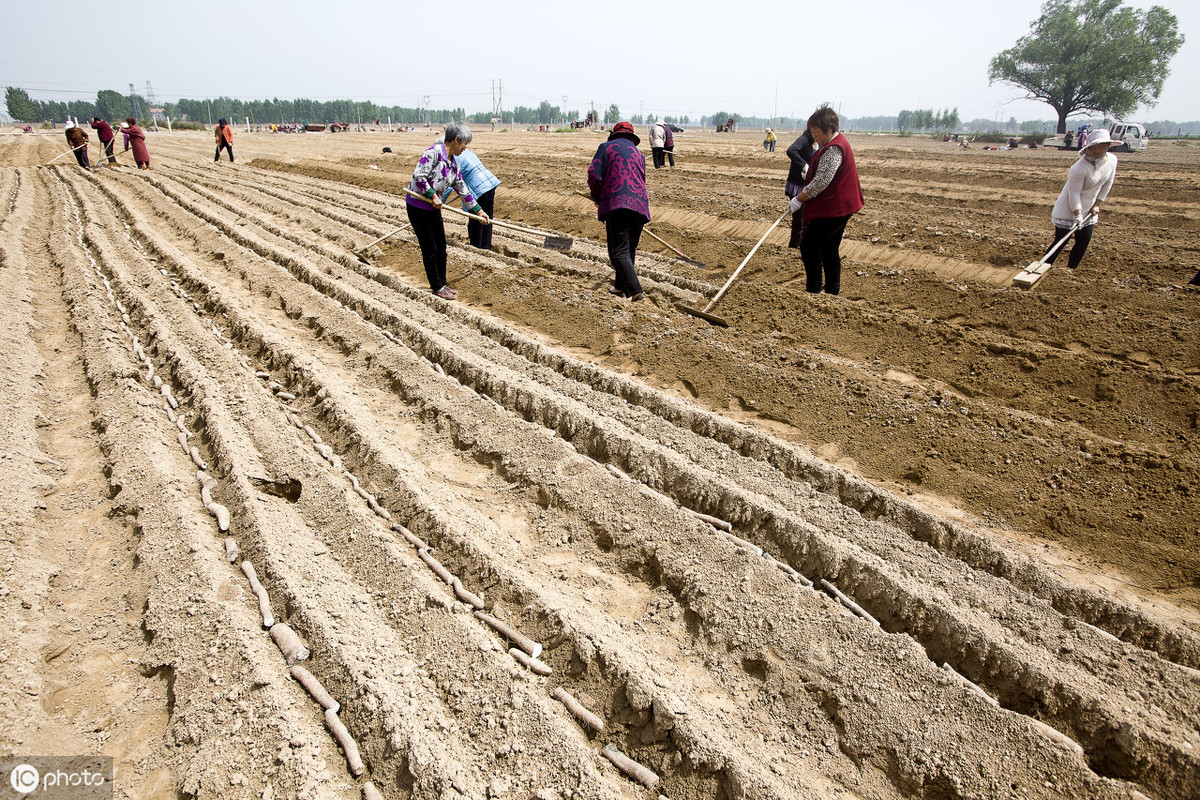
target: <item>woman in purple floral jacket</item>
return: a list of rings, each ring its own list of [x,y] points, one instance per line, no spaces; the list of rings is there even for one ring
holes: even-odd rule
[[[467,210],[482,217],[488,225],[490,220],[464,182],[456,159],[467,147],[473,138],[468,126],[453,121],[445,127],[444,143],[436,143],[425,151],[418,162],[408,188],[419,196],[406,195],[406,211],[421,249],[423,263],[432,292],[438,297],[448,300],[456,300],[457,292],[448,286],[446,276],[447,252],[444,224],[441,213],[442,197],[451,187],[460,195]]]
[[[609,293],[638,301],[645,298],[634,265],[636,250],[643,227],[650,221],[648,194],[645,179],[645,156],[637,149],[640,141],[630,123],[622,121],[614,126],[607,141],[599,147],[588,169],[588,183],[591,197],[598,205],[598,219],[605,223],[608,252],[615,272],[614,286],[609,289]]]

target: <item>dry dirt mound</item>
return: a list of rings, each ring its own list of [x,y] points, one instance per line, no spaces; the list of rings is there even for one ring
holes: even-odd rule
[[[1164,594],[1111,593],[1055,571],[970,512],[1180,587],[1194,570],[1194,539],[1171,540],[1171,526],[1195,526],[1195,341],[1156,339],[1194,319],[1195,295],[1162,283],[1154,292],[1114,278],[1109,310],[1060,322],[1070,341],[1038,342],[1047,296],[946,280],[933,260],[875,272],[853,263],[850,297],[809,299],[790,287],[796,260],[776,245],[722,310],[736,327],[716,330],[672,308],[710,295],[748,247],[732,226],[722,243],[663,224],[713,270],[649,254],[639,263],[652,301],[631,306],[606,295],[610,272],[595,221],[566,201],[555,208],[517,166],[532,153],[569,189],[595,142],[547,148],[543,136],[477,150],[525,198],[500,213],[581,236],[567,254],[545,249],[535,236],[498,236],[494,254],[453,245],[451,276],[464,302],[444,303],[422,288],[419,251],[403,229],[366,263],[352,252],[404,223],[396,190],[411,143],[389,164],[352,156],[309,165],[304,150],[329,139],[247,137],[246,151],[277,156],[251,166],[204,163],[201,137],[159,138],[154,171],[5,168],[0,172],[0,260],[7,402],[0,425],[12,454],[0,463],[5,486],[3,628],[0,670],[19,693],[4,698],[3,752],[100,752],[118,759],[118,789],[129,796],[584,798],[1137,796],[1188,798],[1200,793],[1200,643],[1187,608],[1156,608]],[[652,179],[663,204],[701,179],[746,197],[722,209],[680,201],[677,220],[726,218],[749,227],[777,203],[768,186],[778,163],[728,152],[723,138],[694,169]],[[1139,356],[1073,343],[1132,313],[1141,302]],[[1135,527],[1147,547],[1178,562],[1160,569],[1146,553],[1106,553]],[[1113,396],[1074,396],[1062,387],[1104,378]],[[32,162],[29,140],[18,141],[3,163]],[[110,676],[112,684],[66,685],[89,672]],[[760,172],[761,190],[722,172]],[[858,230],[864,253],[891,249]]]

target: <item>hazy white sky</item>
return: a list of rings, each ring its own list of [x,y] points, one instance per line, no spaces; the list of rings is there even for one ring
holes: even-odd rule
[[[1042,0],[1007,0],[983,4],[968,0],[869,0],[802,4],[709,0],[673,3],[662,0],[519,0],[435,2],[344,0],[243,0],[239,2],[24,2],[1,0],[0,85],[22,86],[36,99],[91,98],[104,87],[124,92],[132,81],[141,93],[149,80],[159,101],[224,96],[243,98],[369,99],[385,105],[416,106],[424,95],[432,108],[491,109],[493,81],[503,83],[503,107],[534,106],[544,99],[572,110],[617,103],[625,117],[638,113],[700,116],[725,111],[749,115],[807,115],[819,102],[830,101],[846,116],[892,115],[902,109],[958,107],[961,118],[1052,119],[1050,106],[1021,99],[1020,89],[987,81],[988,60],[1029,31]],[[1187,41],[1176,57],[1157,107],[1139,109],[1134,119],[1200,120],[1200,0],[1161,0],[1177,17]],[[825,37],[815,32],[827,16],[839,21]]]

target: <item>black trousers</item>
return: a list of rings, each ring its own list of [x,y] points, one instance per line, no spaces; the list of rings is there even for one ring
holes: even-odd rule
[[[653,166],[656,170],[665,164],[664,147],[652,147]]]
[[[841,272],[840,246],[850,215],[841,217],[814,219],[805,223],[800,245],[801,257],[805,268],[806,278],[806,290],[810,293],[819,293],[824,289],[825,293],[835,295],[839,293]]]
[[[1074,239],[1067,265],[1069,269],[1076,269],[1085,254],[1093,234],[1094,225],[1088,225],[1077,230],[1074,234]],[[1061,228],[1055,227],[1055,239],[1048,248],[1047,252],[1061,239],[1068,234],[1070,228]],[[1066,248],[1066,244],[1046,260],[1052,265],[1056,259]]]
[[[643,291],[635,269],[634,262],[636,251],[646,219],[639,213],[626,209],[616,209],[608,213],[604,218],[608,253],[615,272],[614,287],[627,297],[631,297]]]
[[[476,248],[487,250],[492,250],[492,234],[493,230],[491,225],[485,225],[471,218],[467,225],[469,242]],[[489,218],[493,216],[494,209],[495,189],[492,189],[477,198],[477,201]]]
[[[668,145],[664,147],[665,154],[668,159],[671,167],[675,167],[675,163],[673,155],[673,151],[674,145]]]
[[[73,151],[75,157],[80,166],[87,169],[90,169],[90,165],[87,147],[86,145]]]
[[[107,157],[110,163],[116,163],[113,146],[115,142],[111,139],[107,141],[101,141],[104,153]]]
[[[214,158],[214,162],[219,160],[220,154],[223,148],[228,151],[229,159],[230,163],[234,161],[234,157],[231,142],[223,141],[217,145],[217,146]]]
[[[424,209],[408,204],[406,208],[408,217],[421,249],[423,263],[431,290],[436,292],[447,285],[446,278],[447,250],[444,224],[441,211],[434,209]]]
[[[791,215],[791,228],[788,247],[792,249],[800,249],[802,240],[804,224],[803,223],[803,204],[799,210]]]

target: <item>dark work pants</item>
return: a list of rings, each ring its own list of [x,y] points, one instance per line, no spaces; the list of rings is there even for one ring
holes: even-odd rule
[[[665,164],[664,147],[652,147],[653,166],[656,170]]]
[[[810,293],[820,293],[823,287],[826,294],[837,295],[840,290],[841,263],[840,258],[840,244],[850,215],[840,217],[809,220],[805,224],[800,245],[801,257],[805,268],[806,278],[806,290]]]
[[[435,292],[447,285],[446,278],[447,250],[443,218],[440,210],[419,208],[410,204],[406,206],[407,214],[421,249],[423,263],[431,290]]]
[[[107,156],[110,163],[116,163],[113,147],[114,143],[112,139],[105,141],[101,141],[105,156]]]
[[[794,249],[800,249],[802,240],[803,228],[803,204],[800,209],[791,215],[791,229],[788,247]]]
[[[668,145],[664,147],[665,154],[669,161],[671,167],[675,166],[673,151],[674,145]]]
[[[1074,239],[1067,265],[1069,269],[1076,269],[1085,254],[1092,236],[1095,225],[1088,225],[1074,232]],[[1054,244],[1067,235],[1070,229],[1056,227],[1054,239],[1047,251],[1052,248]],[[1046,260],[1048,264],[1053,264],[1059,254],[1066,249],[1066,244]]]
[[[86,145],[76,150],[73,151],[76,159],[80,166],[87,169],[90,169],[90,163]]]
[[[641,234],[646,221],[642,214],[626,209],[616,209],[608,213],[605,217],[606,236],[608,253],[615,272],[614,286],[628,298],[643,292],[635,270],[634,261]]]
[[[492,250],[492,226],[483,224],[471,218],[467,225],[469,242],[475,247],[486,250]],[[494,208],[495,188],[477,198],[477,201],[489,218],[493,216]]]
[[[219,160],[220,154],[222,149],[226,149],[228,151],[229,161],[234,162],[234,157],[231,143],[227,141],[223,141],[217,146],[214,158],[214,162]]]

